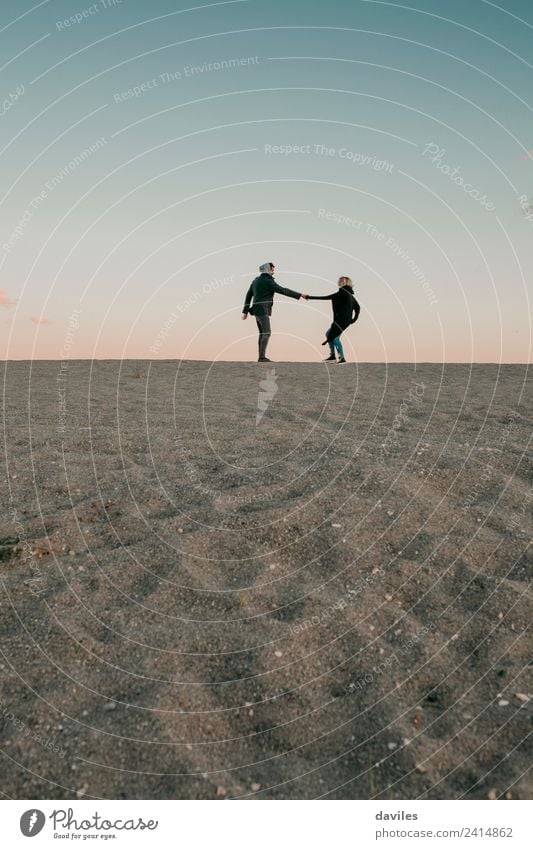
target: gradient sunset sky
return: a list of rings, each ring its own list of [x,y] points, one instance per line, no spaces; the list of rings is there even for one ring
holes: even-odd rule
[[[244,295],[261,262],[274,260],[279,283],[312,295],[332,292],[339,274],[352,276],[362,309],[359,323],[347,332],[345,348],[350,361],[529,362],[531,358],[531,281],[533,261],[533,200],[533,7],[530,0],[439,0],[405,3],[358,0],[335,2],[239,0],[211,3],[123,0],[87,2],[3,0],[0,11],[2,103],[0,110],[1,228],[0,251],[0,318],[2,359],[122,358],[247,360],[256,358],[256,323],[240,321]],[[274,359],[315,361],[324,355],[320,343],[331,316],[329,303],[294,301],[276,297],[270,355]]]

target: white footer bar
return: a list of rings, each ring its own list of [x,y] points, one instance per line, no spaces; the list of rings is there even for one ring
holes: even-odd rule
[[[296,847],[304,849],[323,849],[337,845],[341,849],[365,849],[369,847],[408,847],[412,849],[448,847],[532,849],[533,835],[530,823],[533,805],[530,801],[259,801],[197,801],[163,800],[77,801],[2,801],[2,844],[7,847],[30,846],[35,848],[76,844],[80,845],[128,847],[185,847],[189,849],[282,849]]]

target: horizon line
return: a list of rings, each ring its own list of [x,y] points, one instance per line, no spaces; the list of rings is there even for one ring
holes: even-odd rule
[[[0,358],[0,363],[67,362],[75,363],[86,362],[125,362],[166,363],[170,362],[207,363],[228,363],[257,364],[257,360],[253,359],[234,360],[200,359],[201,358],[192,359],[176,357],[172,358],[136,358],[132,357],[124,358],[113,357],[83,358],[45,358],[38,357],[21,359],[15,358],[4,359]],[[470,361],[456,360],[402,360],[398,361],[392,360],[356,360],[346,363],[353,365],[454,365],[513,365],[528,366],[533,365],[532,361],[516,361],[474,360]],[[301,360],[272,360],[273,364],[316,365],[320,365],[325,361]]]

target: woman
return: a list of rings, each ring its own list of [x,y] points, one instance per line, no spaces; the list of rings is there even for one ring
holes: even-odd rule
[[[338,363],[346,363],[340,336],[347,327],[358,319],[360,312],[360,306],[355,297],[352,285],[352,280],[346,276],[341,276],[338,280],[338,291],[325,296],[308,296],[308,300],[332,300],[333,322],[326,332],[326,339],[322,344],[329,344],[330,356],[326,358],[325,362],[336,361],[335,349],[339,356]]]

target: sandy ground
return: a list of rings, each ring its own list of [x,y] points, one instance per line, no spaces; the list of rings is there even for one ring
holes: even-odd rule
[[[7,798],[484,798],[531,798],[532,659],[530,636],[532,555],[531,377],[524,366],[468,365],[293,364],[102,361],[4,364],[3,458],[0,531],[2,686],[0,710],[1,790]]]

